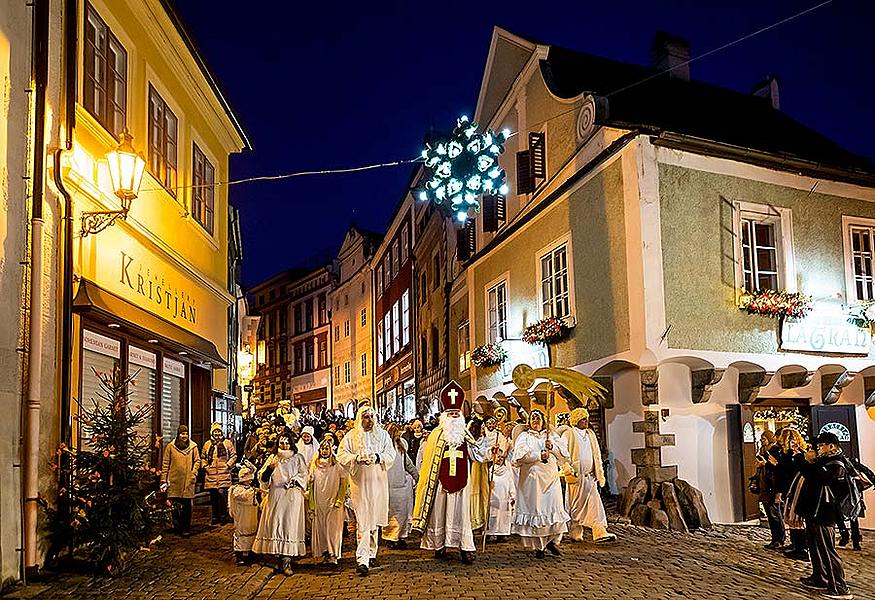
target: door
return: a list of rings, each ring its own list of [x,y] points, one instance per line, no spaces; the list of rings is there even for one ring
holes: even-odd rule
[[[811,431],[812,439],[823,432],[829,431],[836,434],[839,439],[840,445],[845,455],[851,458],[859,458],[859,448],[856,419],[855,406],[851,405],[835,405],[827,406],[812,406]]]

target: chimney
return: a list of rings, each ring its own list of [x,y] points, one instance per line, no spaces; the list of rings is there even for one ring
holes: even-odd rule
[[[669,77],[690,81],[690,71],[689,67],[690,53],[689,43],[683,38],[659,31],[655,35],[652,47],[652,58],[654,67],[661,71],[668,71]]]
[[[753,87],[752,91],[752,95],[768,99],[774,109],[780,110],[779,89],[778,79],[773,75],[768,75],[765,79]]]

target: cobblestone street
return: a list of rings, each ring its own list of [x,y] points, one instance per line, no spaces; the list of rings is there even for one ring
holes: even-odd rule
[[[345,540],[341,571],[329,572],[309,558],[300,561],[292,578],[276,575],[266,566],[235,567],[230,546],[231,526],[209,527],[200,509],[196,534],[188,540],[169,535],[152,551],[141,555],[124,575],[113,579],[63,575],[55,580],[10,591],[4,598],[87,598],[176,599],[237,598],[241,599],[320,598],[548,598],[643,599],[671,598],[774,599],[812,598],[798,583],[798,577],[807,574],[806,563],[795,562],[762,548],[767,539],[767,529],[741,526],[717,526],[708,533],[680,534],[619,525],[613,527],[620,540],[615,546],[597,546],[590,543],[563,543],[564,557],[538,560],[523,551],[517,540],[489,545],[473,566],[465,566],[455,560],[436,562],[431,554],[414,547],[404,550],[380,549],[380,568],[364,579],[355,574],[350,541]],[[863,553],[841,550],[850,585],[856,598],[875,598],[875,535],[866,531]]]

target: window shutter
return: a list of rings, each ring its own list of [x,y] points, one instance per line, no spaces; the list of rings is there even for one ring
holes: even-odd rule
[[[463,229],[457,231],[457,256],[459,261],[466,261],[475,253],[475,235],[474,222],[469,220]]]
[[[532,175],[530,151],[528,150],[518,152],[516,156],[517,178],[517,193],[521,194],[525,194],[533,192],[535,188],[535,181]]]
[[[532,179],[546,179],[545,137],[544,132],[529,132],[529,147],[531,166],[531,175]]]
[[[495,201],[495,211],[497,220],[501,222],[506,222],[506,197],[502,195],[498,195],[493,197]]]
[[[490,195],[483,195],[483,228],[485,232],[493,232],[498,230],[497,200],[496,196]]]

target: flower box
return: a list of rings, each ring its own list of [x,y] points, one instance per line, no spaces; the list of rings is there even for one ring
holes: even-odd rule
[[[487,343],[474,348],[471,353],[471,360],[474,365],[481,368],[497,366],[504,362],[508,357],[507,351],[498,343]]]
[[[799,319],[804,318],[811,309],[811,297],[801,293],[772,290],[760,290],[753,293],[744,293],[739,300],[739,308],[750,314],[755,314],[779,319],[788,318]]]
[[[525,328],[522,335],[522,339],[529,344],[539,344],[537,343],[549,344],[561,341],[568,337],[572,329],[564,320],[553,317],[547,317],[536,322]]]

